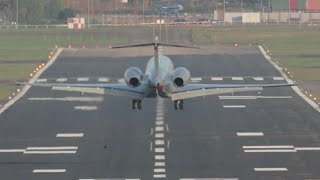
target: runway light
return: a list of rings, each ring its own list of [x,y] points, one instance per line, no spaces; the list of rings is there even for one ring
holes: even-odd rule
[[[55,53],[51,52],[49,53],[52,55]]]
[[[15,96],[15,93],[12,93],[12,96]]]
[[[51,59],[51,56],[49,54],[48,59]]]
[[[34,73],[36,73],[35,69],[33,72]]]
[[[46,64],[42,63],[42,67],[43,66]]]
[[[112,45],[111,44],[107,47],[110,49],[112,49]]]
[[[289,74],[290,74],[289,70],[288,73]]]
[[[41,69],[42,67],[42,65],[39,65],[38,68]]]
[[[285,68],[285,72],[287,69],[288,68]]]
[[[317,99],[318,98],[314,98],[315,102]]]
[[[72,45],[68,45],[68,48],[72,48]]]
[[[17,92],[20,92],[20,89],[17,89]]]
[[[308,95],[311,97],[312,97],[312,94]]]
[[[8,99],[11,100],[12,98],[13,97],[9,96]]]
[[[237,47],[238,45],[236,42],[235,46]]]
[[[57,47],[59,46],[55,45],[55,49],[59,48]]]
[[[307,90],[305,93],[306,94],[308,94]]]
[[[31,78],[33,75],[31,72],[30,74]]]
[[[40,70],[38,69],[40,68],[36,68],[36,71]]]

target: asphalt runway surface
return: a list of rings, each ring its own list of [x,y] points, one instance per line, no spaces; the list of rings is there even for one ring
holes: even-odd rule
[[[260,92],[249,92],[197,98],[185,100],[185,110],[176,112],[170,99],[144,99],[142,111],[131,111],[131,100],[124,97],[117,97],[83,94],[75,92],[51,91],[47,88],[33,87],[21,99],[0,115],[0,179],[16,180],[25,179],[36,180],[123,179],[166,179],[170,180],[187,179],[222,179],[283,180],[320,179],[320,153],[320,114],[309,105],[290,88],[266,89]],[[169,55],[176,67],[183,66],[189,69],[193,77],[193,82],[210,83],[285,83],[279,72],[265,59],[257,47],[241,46],[239,47],[211,47],[206,53],[174,54]],[[128,67],[136,66],[144,70],[149,57],[145,54],[137,52],[131,58],[130,53],[121,51],[114,52],[101,50],[66,50],[39,78],[39,82],[91,83],[122,82],[123,74]],[[152,54],[152,47],[148,53]]]

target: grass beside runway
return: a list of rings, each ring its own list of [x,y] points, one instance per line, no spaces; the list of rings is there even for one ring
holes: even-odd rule
[[[281,67],[286,67],[294,77],[294,80],[306,82],[310,81],[310,86],[306,83],[304,83],[304,88],[316,96],[320,98],[319,86],[318,88],[312,85],[313,81],[320,81],[320,37],[320,27],[315,26],[311,27],[305,26],[301,27],[297,26],[232,26],[234,27],[226,26],[214,26],[207,28],[193,28],[193,39],[195,43],[204,44],[228,44],[232,43],[245,44],[265,44],[271,52],[273,58],[280,62],[279,63]]]

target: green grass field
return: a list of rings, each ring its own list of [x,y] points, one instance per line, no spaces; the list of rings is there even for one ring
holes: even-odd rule
[[[29,30],[25,29],[19,30],[0,30],[0,99],[6,99],[17,87],[13,85],[16,80],[25,80],[29,78],[29,73],[33,71],[37,64],[47,60],[48,54],[55,45],[65,47],[71,43],[75,48],[84,45],[91,47],[98,45],[105,48],[108,44],[127,44],[134,36],[135,32],[142,31],[142,27],[111,27],[109,28],[76,31],[63,29],[37,29]],[[320,80],[320,27],[279,26],[214,26],[212,27],[196,27],[191,29],[193,42],[199,44],[228,44],[232,43],[247,44],[264,44],[272,51],[272,56],[278,60],[283,67],[287,67],[293,74],[296,80],[301,81],[316,80]],[[309,89],[317,96],[320,97],[320,90]]]

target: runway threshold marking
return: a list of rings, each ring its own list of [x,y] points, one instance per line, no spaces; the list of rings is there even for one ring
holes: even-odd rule
[[[56,134],[56,137],[67,138],[79,137],[83,137],[84,135],[84,133],[60,133]]]
[[[246,108],[246,106],[244,105],[223,105],[223,108]]]
[[[262,132],[237,132],[237,136],[264,136],[264,133]]]
[[[66,172],[66,169],[35,169],[31,172],[36,173],[62,173]]]
[[[275,168],[254,168],[254,171],[260,172],[261,171],[288,171],[288,169],[283,167],[279,167]]]

